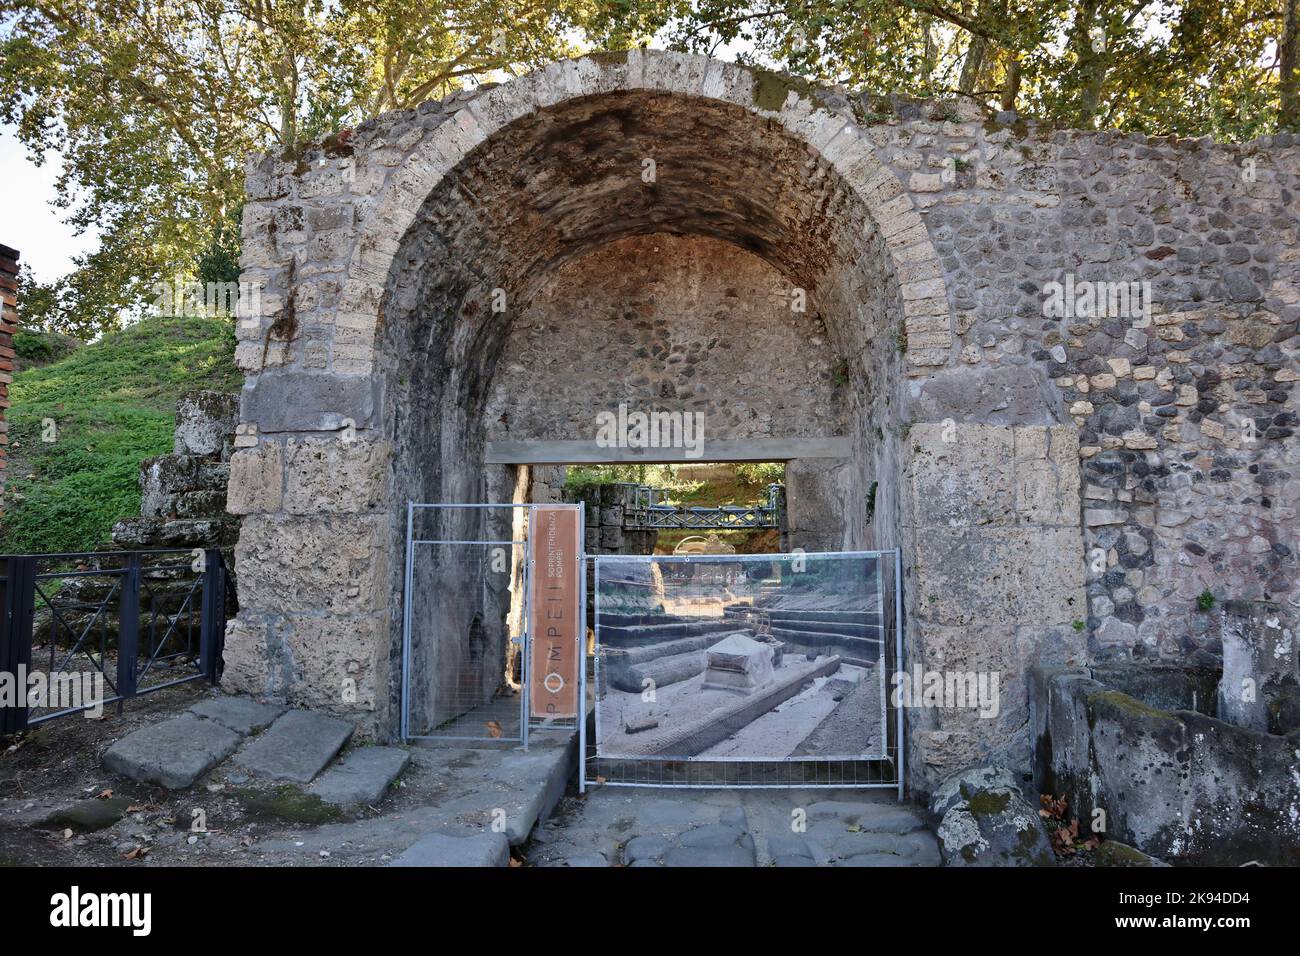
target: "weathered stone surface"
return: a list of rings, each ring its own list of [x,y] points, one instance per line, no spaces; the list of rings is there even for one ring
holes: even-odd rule
[[[1090,821],[1096,809],[1105,812],[1108,839],[1119,839],[1151,855],[1177,863],[1236,865],[1251,861],[1284,864],[1300,855],[1300,823],[1290,811],[1300,803],[1300,782],[1294,777],[1296,734],[1285,737],[1236,726],[1188,710],[1164,711],[1094,680],[1083,670],[1043,669],[1032,672],[1031,726],[1039,759],[1034,771],[1038,789],[1068,797],[1071,815]]]
[[[351,375],[316,374],[306,372],[274,369],[266,371],[256,377],[253,387],[246,386],[241,397],[241,421],[255,424],[261,433],[340,431],[351,425],[359,429],[371,427],[377,405],[378,379]]]
[[[45,826],[70,828],[79,832],[92,832],[107,828],[120,820],[133,802],[129,797],[110,797],[103,799],[88,799],[75,802],[48,815],[44,822]]]
[[[243,736],[263,730],[286,711],[283,705],[261,703],[244,697],[224,696],[202,701],[188,708],[190,713],[215,722]]]
[[[1289,610],[1274,602],[1226,601],[1218,615],[1223,651],[1223,672],[1218,690],[1219,716],[1228,722],[1262,731],[1271,731],[1276,721],[1271,712],[1275,710],[1274,701],[1287,688],[1294,688],[1300,681],[1300,669],[1294,618]]]
[[[282,507],[284,495],[284,478],[283,455],[281,445],[273,441],[263,441],[255,446],[236,450],[230,458],[230,476],[227,497],[227,511],[240,515],[278,512]]]
[[[1157,867],[1167,867],[1167,864],[1117,840],[1104,840],[1093,853],[1093,865],[1100,867],[1146,868]]]
[[[233,758],[235,764],[259,776],[307,784],[320,773],[350,738],[355,726],[350,722],[315,713],[294,710],[282,715],[264,733],[245,744]]]
[[[287,471],[284,509],[291,514],[338,513],[366,512],[379,504],[386,489],[387,471],[391,450],[390,443],[358,440],[315,440],[297,441],[291,438],[287,445]]]
[[[395,858],[389,865],[393,867],[443,867],[462,868],[485,867],[506,867],[509,862],[509,845],[504,835],[499,833],[487,832],[479,835],[455,837],[435,833],[424,837]]]
[[[107,770],[128,778],[160,785],[169,789],[181,789],[191,786],[198,778],[234,752],[241,740],[238,734],[214,721],[201,719],[193,714],[184,714],[135,731],[111,745],[104,754],[103,763]]]
[[[1002,768],[974,768],[944,782],[932,803],[932,810],[945,807],[938,829],[939,846],[945,865],[962,867],[1009,866],[1053,866],[1056,861],[1047,832],[1038,814],[1038,807],[1028,802],[1010,772]]]
[[[174,454],[210,457],[226,457],[230,454],[231,438],[238,422],[238,399],[236,395],[208,390],[187,393],[178,400],[174,436]]]
[[[370,805],[377,804],[410,761],[410,755],[406,750],[395,747],[361,747],[350,752],[322,774],[308,790],[328,803],[345,806],[361,804]]]
[[[389,525],[386,516],[321,515],[311,517],[252,515],[243,520],[236,553],[241,605],[253,608],[276,608],[282,613],[298,612],[339,615],[382,611],[388,600]]]

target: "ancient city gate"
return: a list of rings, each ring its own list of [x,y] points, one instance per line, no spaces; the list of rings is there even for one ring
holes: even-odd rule
[[[1026,665],[1082,660],[1099,648],[1178,655],[1195,650],[1191,596],[1228,565],[1239,593],[1293,593],[1295,554],[1269,548],[1294,532],[1293,517],[1226,493],[1192,499],[1191,482],[1226,481],[1196,463],[1229,454],[1273,476],[1286,466],[1285,417],[1295,362],[1269,343],[1294,332],[1298,264],[1265,241],[1295,243],[1296,147],[1261,155],[1256,179],[1241,180],[1232,147],[1200,150],[1085,133],[1043,135],[985,121],[971,105],[872,103],[702,57],[639,50],[554,64],[529,76],[380,118],[290,160],[267,157],[249,164],[242,278],[261,284],[263,315],[241,323],[237,357],[248,374],[228,506],[244,517],[237,555],[241,611],[226,640],[227,684],[353,714],[380,735],[399,732],[406,502],[534,504],[555,498],[549,466],[611,458],[597,442],[597,416],[624,407],[704,416],[699,461],[786,460],[791,546],[815,552],[902,548],[910,666],[1001,672],[1003,703],[995,717],[945,708],[908,715],[910,778],[920,786],[989,754],[1028,759]],[[1162,310],[1154,319],[1082,315],[1049,321],[1042,312],[1045,286],[1077,271],[1080,278],[1150,281]],[[475,510],[457,532],[466,539],[513,540],[507,517]],[[456,676],[430,666],[424,708],[453,693]],[[1235,428],[1244,406],[1264,422],[1260,445],[1241,446]],[[1240,372],[1233,382],[1205,379],[1196,349]],[[1215,228],[1224,234],[1224,255],[1187,249]],[[484,621],[500,621],[491,593],[474,591]],[[1245,531],[1226,553],[1212,542]],[[1080,507],[1083,470],[1092,506]],[[1171,196],[1170,182],[1197,184]]]

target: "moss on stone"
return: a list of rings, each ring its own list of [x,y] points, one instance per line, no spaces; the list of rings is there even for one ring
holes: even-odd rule
[[[292,785],[284,785],[265,790],[247,787],[235,789],[232,793],[250,814],[297,824],[318,825],[342,819],[344,815],[338,808],[323,801],[316,795],[306,793]]]
[[[629,52],[626,48],[622,50],[611,50],[599,51],[589,54],[588,58],[599,65],[603,66],[626,65]]]
[[[1089,694],[1087,699],[1090,707],[1098,703],[1105,703],[1118,710],[1145,717],[1171,720],[1175,719],[1172,714],[1150,706],[1133,697],[1116,690],[1103,690]]]
[[[1010,802],[1011,794],[1006,792],[982,791],[970,797],[968,803],[971,814],[975,816],[991,816],[1005,811]]]
[[[792,90],[800,98],[807,98],[813,89],[808,81],[795,77],[766,70],[754,69],[755,83],[753,94],[753,101],[760,109],[771,111],[780,111]]]

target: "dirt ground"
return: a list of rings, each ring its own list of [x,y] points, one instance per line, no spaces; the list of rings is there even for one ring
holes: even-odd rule
[[[293,844],[295,836],[322,825],[381,816],[371,807],[347,814],[292,786],[257,784],[226,765],[219,766],[188,791],[176,792],[115,777],[101,766],[102,753],[116,740],[137,729],[175,715],[211,693],[205,685],[195,683],[171,688],[128,702],[120,716],[111,707],[100,720],[71,716],[48,721],[21,735],[0,737],[0,866],[337,865],[328,849],[315,854],[262,852],[262,841]],[[126,799],[126,812],[117,823],[94,832],[47,818],[57,809],[88,799]],[[430,796],[415,784],[420,775],[408,769],[384,801],[384,815],[421,805]]]

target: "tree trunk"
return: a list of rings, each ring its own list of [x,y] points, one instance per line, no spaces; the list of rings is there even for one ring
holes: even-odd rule
[[[1300,65],[1297,61],[1300,57],[1300,0],[1283,0],[1283,26],[1279,48],[1279,83],[1280,99],[1278,123],[1280,129],[1300,131]]]

